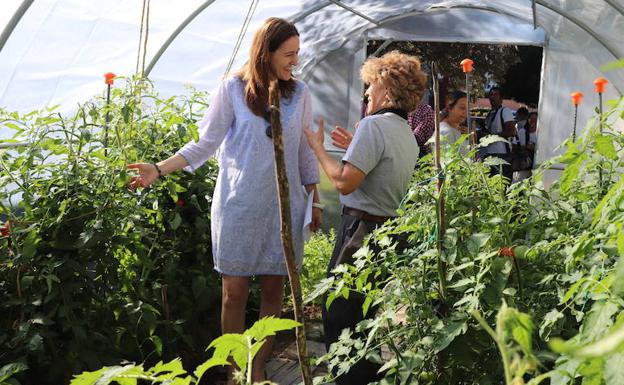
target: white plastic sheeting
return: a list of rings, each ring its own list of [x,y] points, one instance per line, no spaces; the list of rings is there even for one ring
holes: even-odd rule
[[[610,79],[605,100],[616,97],[624,91],[624,71],[600,72],[600,66],[624,55],[624,0],[536,0],[536,18],[538,29],[533,30],[532,0],[471,1],[467,0],[440,1],[380,0],[308,1],[260,0],[233,67],[239,68],[245,60],[253,31],[270,15],[294,19],[302,35],[301,76],[308,81],[314,96],[316,112],[332,123],[352,124],[359,118],[362,86],[358,78],[358,69],[364,59],[367,39],[529,44],[543,46],[545,57],[542,74],[542,92],[540,103],[538,162],[552,155],[558,145],[571,133],[573,114],[569,93],[576,90],[584,91],[586,99],[579,112],[580,129],[592,112],[596,99],[591,81],[599,75]],[[120,75],[132,75],[136,66],[142,0],[36,0],[30,5],[0,52],[0,107],[26,111],[60,103],[64,112],[103,90],[103,74],[110,71]],[[158,61],[150,75],[158,90],[165,95],[183,92],[187,83],[202,89],[212,89],[223,75],[251,1],[151,0],[147,57],[148,64],[162,45],[189,15],[202,6],[206,7],[180,33]],[[7,24],[21,4],[22,0],[1,0],[0,5],[0,28]],[[351,12],[341,5],[364,14],[366,18]]]

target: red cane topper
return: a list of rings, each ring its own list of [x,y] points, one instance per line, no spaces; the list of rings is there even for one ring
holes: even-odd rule
[[[503,247],[501,248],[500,248],[498,253],[500,257],[501,256],[510,257],[514,257],[514,252],[512,247]]]
[[[572,93],[571,92],[571,97],[573,105],[577,106],[577,105],[581,104],[584,94],[581,92],[577,91]]]
[[[105,80],[105,84],[109,85],[113,85],[114,79],[117,76],[113,73],[111,72],[107,72],[109,73],[104,74]]]
[[[462,67],[463,72],[465,73],[472,72],[473,70],[473,60],[466,58],[467,59],[463,59],[460,63]]]
[[[609,83],[607,79],[602,77],[598,77],[600,78],[596,78],[593,82],[595,86],[595,92],[598,93],[603,93],[605,89],[605,85]]]

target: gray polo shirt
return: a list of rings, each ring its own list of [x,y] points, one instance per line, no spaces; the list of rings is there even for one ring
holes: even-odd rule
[[[404,196],[418,159],[419,147],[409,125],[406,120],[391,112],[385,114],[368,116],[361,121],[350,145],[342,160],[351,164],[367,175],[355,191],[347,195],[340,196],[340,200],[343,205],[362,210],[374,215],[383,216],[396,216],[396,210],[399,206]]]

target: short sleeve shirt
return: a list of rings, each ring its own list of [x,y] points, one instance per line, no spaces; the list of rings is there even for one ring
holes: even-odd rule
[[[498,135],[503,132],[503,127],[501,124],[501,114],[502,116],[502,121],[506,123],[514,120],[513,112],[509,109],[501,106],[499,109],[490,111],[490,112],[486,118],[486,127],[491,134]],[[503,142],[496,142],[489,145],[486,150],[486,154],[504,154],[509,153],[509,145]]]
[[[351,164],[363,172],[366,176],[358,188],[351,193],[340,197],[341,203],[346,206],[362,210],[374,215],[383,216],[396,216],[396,210],[403,198],[418,159],[419,148],[416,140],[406,120],[391,112],[385,114],[368,116],[361,121],[350,145],[342,160]]]

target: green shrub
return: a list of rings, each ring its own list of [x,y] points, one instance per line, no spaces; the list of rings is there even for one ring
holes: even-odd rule
[[[301,279],[302,293],[304,299],[312,293],[316,284],[326,277],[328,264],[334,247],[336,234],[334,229],[330,229],[329,233],[322,232],[321,230],[313,234],[309,242],[304,245],[304,256],[303,265],[300,278]]]
[[[488,166],[458,155],[456,146],[444,155],[445,235],[439,240],[437,208],[442,204],[436,189],[438,175],[429,163],[424,162],[418,170],[399,217],[376,231],[358,254],[353,266],[340,266],[335,271],[336,277],[322,281],[313,295],[328,294],[328,301],[356,290],[366,295],[365,309],[379,304],[379,312],[374,319],[363,321],[358,327],[365,335],[364,339],[347,332],[322,360],[338,373],[346,371],[356,361],[365,357],[383,364],[384,379],[380,384],[498,384],[520,384],[533,378],[533,385],[550,378],[551,384],[563,385],[583,383],[620,384],[624,377],[622,345],[624,267],[616,263],[624,254],[624,135],[607,124],[624,113],[624,97],[605,113],[602,131],[597,118],[590,121],[583,137],[575,143],[566,140],[563,155],[542,166],[535,177],[506,188],[498,176],[489,177]],[[547,191],[541,183],[542,173],[552,162],[567,165],[560,180]],[[572,340],[564,344],[551,345],[561,356],[550,351],[548,343],[555,337]],[[524,259],[517,258],[510,249],[519,245]],[[376,285],[366,286],[368,277],[379,277]],[[495,332],[488,330],[483,326],[497,324]],[[501,353],[505,356],[506,365],[501,365]],[[376,256],[372,252],[373,247],[381,250]],[[389,350],[391,358],[382,358]]]
[[[138,161],[156,161],[169,156],[186,142],[198,136],[196,122],[207,105],[205,93],[191,92],[188,97],[161,98],[145,83],[130,82],[127,87],[113,90],[110,106],[100,98],[80,106],[73,117],[64,117],[50,109],[23,115],[0,111],[0,123],[16,132],[13,140],[27,140],[32,145],[0,153],[0,185],[13,187],[0,189],[0,214],[10,222],[10,234],[0,239],[0,362],[24,362],[31,368],[20,379],[25,383],[67,384],[72,373],[95,368],[124,359],[152,362],[161,357],[187,356],[196,361],[204,346],[219,334],[218,312],[220,300],[218,275],[213,272],[210,242],[210,208],[216,170],[215,163],[209,163],[193,174],[174,174],[143,191],[131,192],[125,187],[130,177],[125,165]]]

